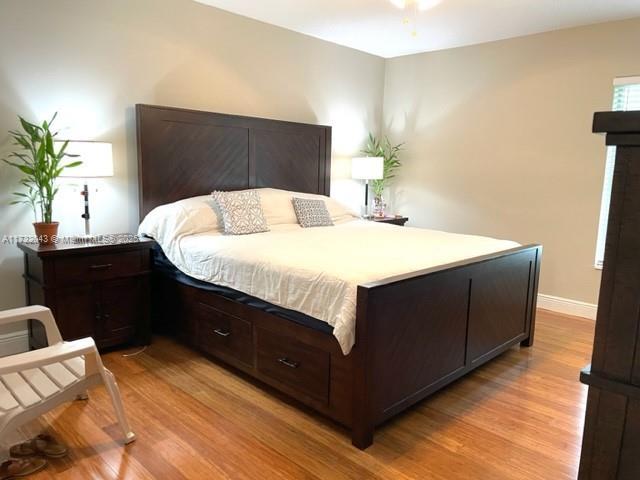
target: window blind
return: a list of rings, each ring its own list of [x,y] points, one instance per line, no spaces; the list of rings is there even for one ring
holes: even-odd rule
[[[604,257],[605,244],[609,212],[609,205],[610,201],[615,163],[616,147],[608,147],[607,152],[602,199],[596,250],[595,267],[602,268]],[[625,77],[615,79],[614,86],[612,109],[614,111],[621,111],[640,110],[640,77]]]

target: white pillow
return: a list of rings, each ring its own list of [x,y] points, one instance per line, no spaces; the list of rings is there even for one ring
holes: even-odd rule
[[[166,237],[172,237],[177,238],[181,236],[201,233],[209,231],[218,232],[222,231],[221,223],[215,210],[215,203],[210,194],[186,199],[157,207],[147,215],[139,226],[138,233],[151,237],[159,241]]]
[[[270,188],[263,188],[258,189],[261,199],[261,206],[268,225],[287,224],[298,224],[298,220],[292,202],[293,197],[308,199],[318,199],[323,200],[334,224],[347,220],[351,220],[358,217],[358,214],[334,199],[323,195],[312,194],[282,190]]]

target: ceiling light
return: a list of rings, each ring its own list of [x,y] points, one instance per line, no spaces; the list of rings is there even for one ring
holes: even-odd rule
[[[434,7],[439,4],[442,0],[390,0],[391,3],[398,8],[402,9],[406,9],[410,7],[417,7],[417,9],[423,11]]]
[[[430,9],[438,5],[441,1],[442,0],[418,0],[418,9],[421,10],[425,10]]]
[[[417,37],[417,20],[419,11],[423,11],[434,7],[439,4],[442,0],[389,0],[393,5],[399,8],[411,12],[404,18],[402,23],[406,26],[410,26],[411,30],[410,33],[412,37]]]

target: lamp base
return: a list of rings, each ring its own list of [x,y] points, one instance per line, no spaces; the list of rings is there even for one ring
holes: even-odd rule
[[[371,213],[369,207],[369,206],[366,202],[365,204],[360,206],[360,217],[364,219],[367,219],[371,217]]]

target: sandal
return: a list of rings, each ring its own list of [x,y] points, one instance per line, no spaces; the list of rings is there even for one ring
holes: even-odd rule
[[[57,442],[52,436],[45,434],[41,434],[26,442],[12,446],[9,451],[11,457],[16,457],[45,456],[51,458],[60,458],[65,457],[68,453],[67,447]]]
[[[0,480],[7,480],[25,477],[44,469],[47,465],[47,460],[40,458],[25,458],[23,459],[10,459],[1,464],[0,465]]]

